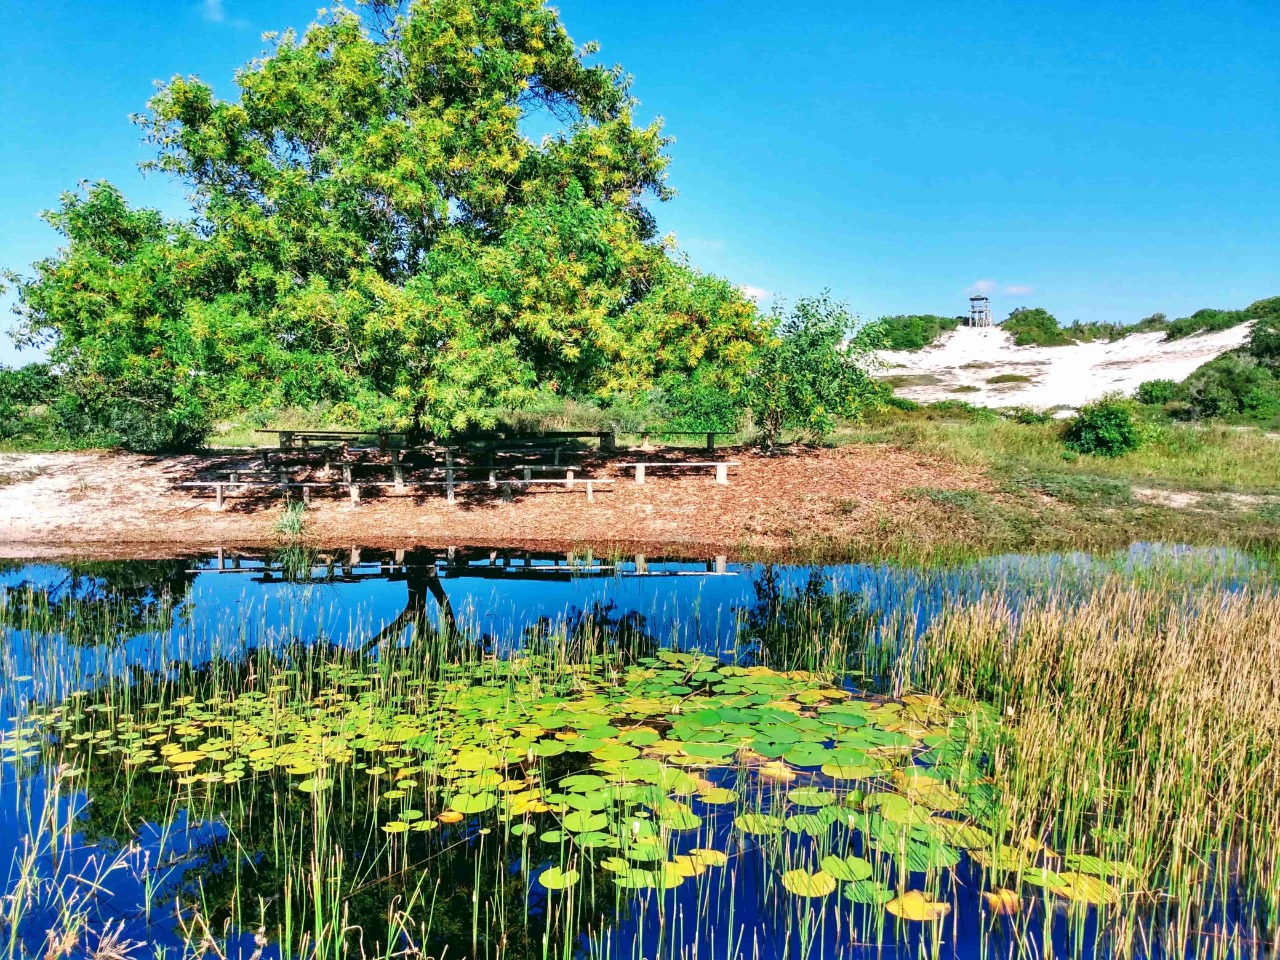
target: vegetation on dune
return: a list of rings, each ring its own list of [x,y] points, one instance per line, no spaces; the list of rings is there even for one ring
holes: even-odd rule
[[[903,315],[883,317],[859,330],[859,338],[862,342],[880,349],[900,351],[912,351],[919,350],[935,342],[942,333],[956,329],[963,321],[964,317],[945,317],[925,314],[921,315]]]
[[[1217,419],[1243,423],[1273,423],[1280,419],[1280,324],[1280,297],[1255,302],[1243,311],[1200,311],[1204,314],[1231,313],[1240,317],[1234,323],[1249,322],[1253,323],[1248,340],[1242,347],[1208,361],[1180,383],[1166,380],[1149,381],[1140,385],[1137,396],[1141,403],[1163,407],[1170,415],[1183,419]]]

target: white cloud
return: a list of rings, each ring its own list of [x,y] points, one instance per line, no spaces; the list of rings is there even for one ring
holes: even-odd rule
[[[218,23],[225,21],[225,12],[223,6],[223,0],[203,0],[202,7],[203,16],[206,21]]]
[[[987,295],[995,290],[997,286],[997,282],[992,279],[981,279],[974,282],[969,289],[969,293]]]
[[[758,302],[771,296],[773,292],[760,287],[748,284],[743,284],[738,288],[745,296],[754,301]]]
[[[1013,284],[1005,287],[1005,293],[1011,295],[1029,295],[1035,292],[1034,287],[1030,285],[1018,284]]]

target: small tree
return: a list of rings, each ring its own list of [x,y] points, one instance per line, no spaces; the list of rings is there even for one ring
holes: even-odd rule
[[[748,388],[749,404],[764,447],[774,447],[783,429],[795,429],[815,440],[830,435],[838,418],[854,418],[883,404],[884,390],[865,370],[871,349],[864,343],[848,338],[856,322],[845,304],[835,301],[826,293],[797,301],[789,315],[774,314],[775,338],[761,350],[761,360]]]

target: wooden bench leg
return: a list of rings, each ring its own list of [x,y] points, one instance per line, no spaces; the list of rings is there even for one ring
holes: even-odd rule
[[[220,511],[224,509],[225,503],[224,485],[220,483],[215,485],[216,501],[216,509]]]
[[[532,479],[532,471],[530,467],[523,467],[522,470],[523,480],[527,482]]]
[[[455,491],[454,472],[451,468],[446,470],[446,496],[447,502],[451,504],[455,503]]]
[[[301,486],[302,501],[305,507],[310,507],[312,492],[311,488],[305,484]]]
[[[648,574],[647,558],[646,555],[642,553],[635,554],[635,572],[638,574]]]
[[[593,481],[589,480],[586,480],[586,498],[588,502],[594,502],[595,499],[593,489]]]
[[[398,493],[402,493],[405,488],[403,467],[397,464],[392,467],[395,489]]]
[[[349,483],[350,501],[353,505],[359,504],[361,500],[360,488],[358,484]]]
[[[498,485],[496,475],[496,470],[490,469],[488,472],[488,487],[491,489],[496,489]]]
[[[706,439],[706,450],[710,453],[714,453],[715,447],[715,433],[709,432]]]
[[[716,483],[720,485],[728,485],[728,464],[716,464]]]
[[[566,470],[566,475],[565,484],[566,488],[573,489],[575,478],[575,471],[572,467]]]
[[[503,481],[501,485],[502,497],[503,500],[508,502],[512,501],[512,484],[508,481]]]
[[[645,475],[646,467],[642,464],[634,466],[635,474],[635,483],[638,485],[645,485]]]

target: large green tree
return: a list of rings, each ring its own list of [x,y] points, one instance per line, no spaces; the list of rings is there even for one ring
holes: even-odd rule
[[[195,212],[185,223],[132,207],[106,182],[67,196],[47,218],[67,238],[64,248],[17,280],[22,340],[44,343],[87,409],[157,418],[177,442],[223,410],[329,401],[351,421],[411,424],[446,432],[492,421],[495,409],[520,405],[537,390],[601,398],[644,390],[702,367],[730,384],[743,378],[770,326],[730,283],[692,270],[659,238],[647,203],[669,197],[661,123],[639,124],[625,73],[590,63],[594,47],[576,48],[555,13],[537,0],[415,0],[403,9],[390,5],[329,13],[303,33],[276,36],[270,52],[237,72],[238,97],[223,100],[197,78],[175,77],[154,96],[140,122],[158,154],[148,166],[188,185]]]

